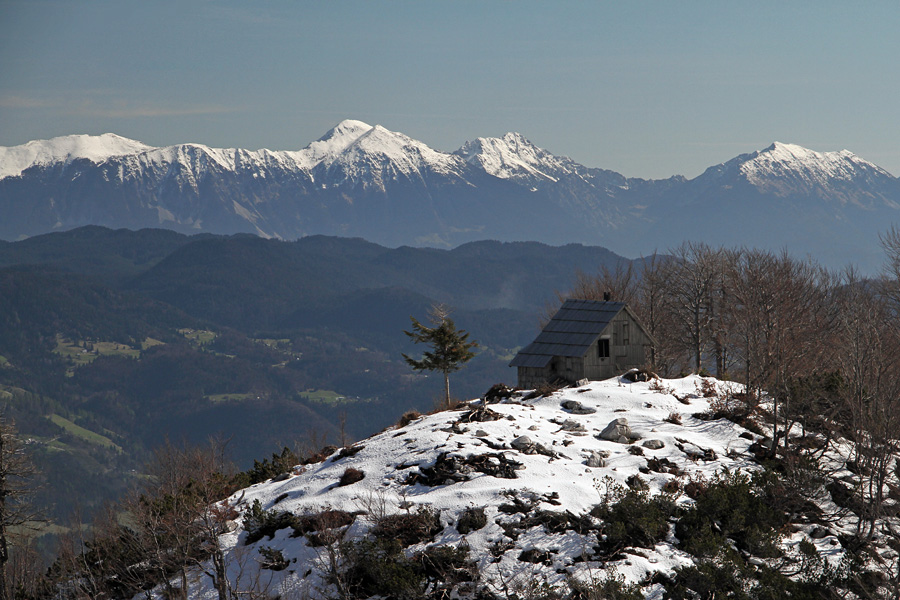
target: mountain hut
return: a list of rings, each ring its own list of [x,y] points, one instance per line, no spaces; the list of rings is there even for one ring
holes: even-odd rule
[[[573,384],[582,379],[597,380],[607,379],[631,369],[645,366],[648,362],[651,347],[656,343],[624,302],[567,299],[534,341],[520,351],[509,365],[518,370],[518,387],[530,390],[545,382]]]

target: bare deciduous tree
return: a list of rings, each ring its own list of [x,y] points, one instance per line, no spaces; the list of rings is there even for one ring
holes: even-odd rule
[[[852,460],[860,474],[856,491],[862,511],[856,533],[867,540],[872,538],[877,520],[883,515],[885,489],[895,455],[900,449],[900,441],[897,436],[900,426],[900,337],[890,306],[891,297],[878,293],[851,268],[844,271],[841,293],[837,297],[839,309],[836,341],[840,351],[835,353],[844,381],[844,401],[849,421],[847,431],[853,443],[854,454]]]
[[[674,328],[674,343],[691,358],[695,372],[701,371],[703,354],[710,348],[710,325],[714,312],[712,297],[722,270],[721,266],[722,254],[720,250],[713,249],[702,243],[686,242],[670,252],[674,257],[665,272],[665,285],[668,292]]]
[[[31,503],[36,487],[35,477],[37,472],[12,421],[0,416],[0,591],[4,598],[12,598],[16,583],[14,575],[8,571],[12,548],[21,541],[16,538],[16,530],[32,527],[39,522],[39,513]],[[22,549],[26,544],[21,544]]]
[[[230,466],[224,458],[225,444],[212,440],[206,447],[176,446],[168,442],[157,450],[149,467],[150,483],[127,504],[145,539],[148,547],[160,569],[168,573],[177,572],[182,585],[176,589],[167,582],[170,594],[179,594],[184,598],[188,597],[188,567],[194,567],[207,575],[217,592],[219,600],[229,600],[233,597],[230,582],[227,576],[227,563],[219,538],[238,513],[224,500],[232,490],[229,476]]]

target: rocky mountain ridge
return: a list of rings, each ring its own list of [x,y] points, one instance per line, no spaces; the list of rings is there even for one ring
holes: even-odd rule
[[[604,245],[624,254],[648,254],[688,239],[707,239],[706,232],[738,244],[785,247],[798,254],[814,254],[836,267],[849,260],[869,269],[878,263],[877,234],[886,229],[900,212],[900,182],[885,170],[846,151],[821,153],[782,142],[709,168],[695,179],[643,180],[580,164],[537,147],[520,134],[509,133],[499,138],[477,138],[454,152],[442,152],[398,132],[347,119],[299,151],[218,149],[192,143],[156,149],[109,133],[101,136],[69,136],[0,149],[0,239],[13,239],[90,224],[127,228],[164,227],[183,232],[242,233],[286,239],[315,234],[357,236],[382,244],[448,247],[479,239],[534,240],[554,244],[573,242]]]

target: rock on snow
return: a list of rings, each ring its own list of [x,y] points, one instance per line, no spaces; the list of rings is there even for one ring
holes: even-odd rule
[[[688,476],[710,476],[723,469],[757,469],[747,450],[756,438],[729,420],[704,421],[692,416],[709,408],[708,401],[697,392],[702,378],[693,376],[682,379],[632,383],[616,378],[528,400],[524,392],[489,406],[500,418],[472,422],[472,405],[422,417],[401,428],[391,428],[359,443],[357,452],[335,453],[321,463],[297,467],[288,479],[258,484],[235,494],[229,501],[244,513],[257,500],[264,509],[311,515],[329,507],[357,515],[344,534],[347,539],[365,535],[379,514],[406,513],[425,507],[438,513],[441,527],[433,539],[409,547],[409,554],[435,544],[467,544],[483,576],[498,586],[529,578],[558,584],[568,577],[586,577],[610,571],[634,583],[653,571],[671,572],[676,566],[690,564],[692,559],[668,542],[604,564],[590,559],[595,538],[571,530],[553,534],[536,525],[512,540],[501,527],[521,516],[500,509],[514,498],[544,510],[583,516],[598,503],[606,487],[639,474],[655,495],[674,475],[646,470],[648,459],[671,461]],[[258,568],[259,560],[238,560],[237,556],[259,556],[259,548],[268,547],[280,550],[290,566],[282,571],[263,571],[273,591],[292,597],[320,597],[330,589],[323,572],[323,548],[311,545],[305,536],[291,537],[291,528],[278,530],[273,537],[245,546],[246,532],[238,527],[221,538],[232,561],[234,578],[240,569]],[[463,535],[455,527],[464,511],[483,507],[488,524]],[[345,487],[336,485],[348,467],[365,472],[363,479]],[[204,578],[198,576],[191,597],[215,597]],[[683,416],[681,424],[665,421],[675,410]],[[601,439],[608,426],[615,428],[615,440]],[[689,451],[696,447],[713,451],[702,458]],[[639,448],[631,440],[653,438]],[[644,592],[651,598],[661,593],[651,587]],[[574,404],[591,410],[579,411],[563,408]]]

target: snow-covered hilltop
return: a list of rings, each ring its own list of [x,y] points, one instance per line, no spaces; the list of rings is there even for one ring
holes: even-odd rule
[[[665,180],[634,179],[602,168],[587,167],[538,147],[517,132],[468,142],[454,152],[439,151],[396,131],[347,119],[301,150],[216,149],[196,143],[156,148],[110,134],[56,138],[0,149],[0,239],[13,239],[90,224],[119,228],[165,227],[184,232],[249,233],[288,240],[312,234],[357,236],[386,245],[426,245],[448,247],[479,239],[601,244],[622,253],[646,254],[687,240],[720,236],[729,243],[781,248],[816,255],[836,267],[851,259],[865,267],[877,265],[877,234],[899,216],[900,184],[891,174],[847,151],[821,153],[781,142],[713,167],[691,181],[678,176]],[[778,229],[778,223],[791,223],[789,230]]]
[[[805,506],[779,507],[765,477],[750,478],[764,469],[758,461],[767,439],[715,414],[739,390],[730,384],[693,376],[682,379],[631,383],[620,377],[539,397],[522,392],[426,416],[407,416],[395,427],[268,481],[237,492],[226,504],[239,512],[232,531],[220,537],[236,587],[251,581],[257,589],[285,597],[332,598],[351,590],[360,599],[375,594],[395,597],[536,598],[582,586],[607,585],[631,596],[614,597],[690,598],[709,574],[704,568],[721,568],[747,591],[762,585],[810,585],[815,578],[823,585],[836,585],[854,520],[825,493],[813,494]],[[196,572],[190,598],[214,598],[208,577]],[[836,465],[830,476],[852,482],[858,476]],[[838,452],[822,455],[823,464],[840,464]],[[417,591],[399,592],[401,573]],[[885,548],[885,560],[896,560],[897,552]],[[721,548],[709,548],[710,540],[720,540]],[[820,482],[809,489],[832,489]]]
[[[83,158],[98,164],[111,157],[140,153],[151,149],[151,146],[110,133],[98,136],[82,135],[61,136],[47,140],[31,141],[22,145],[10,147],[0,147],[0,178],[21,176],[23,171],[33,166],[44,167],[67,164],[74,160]]]

